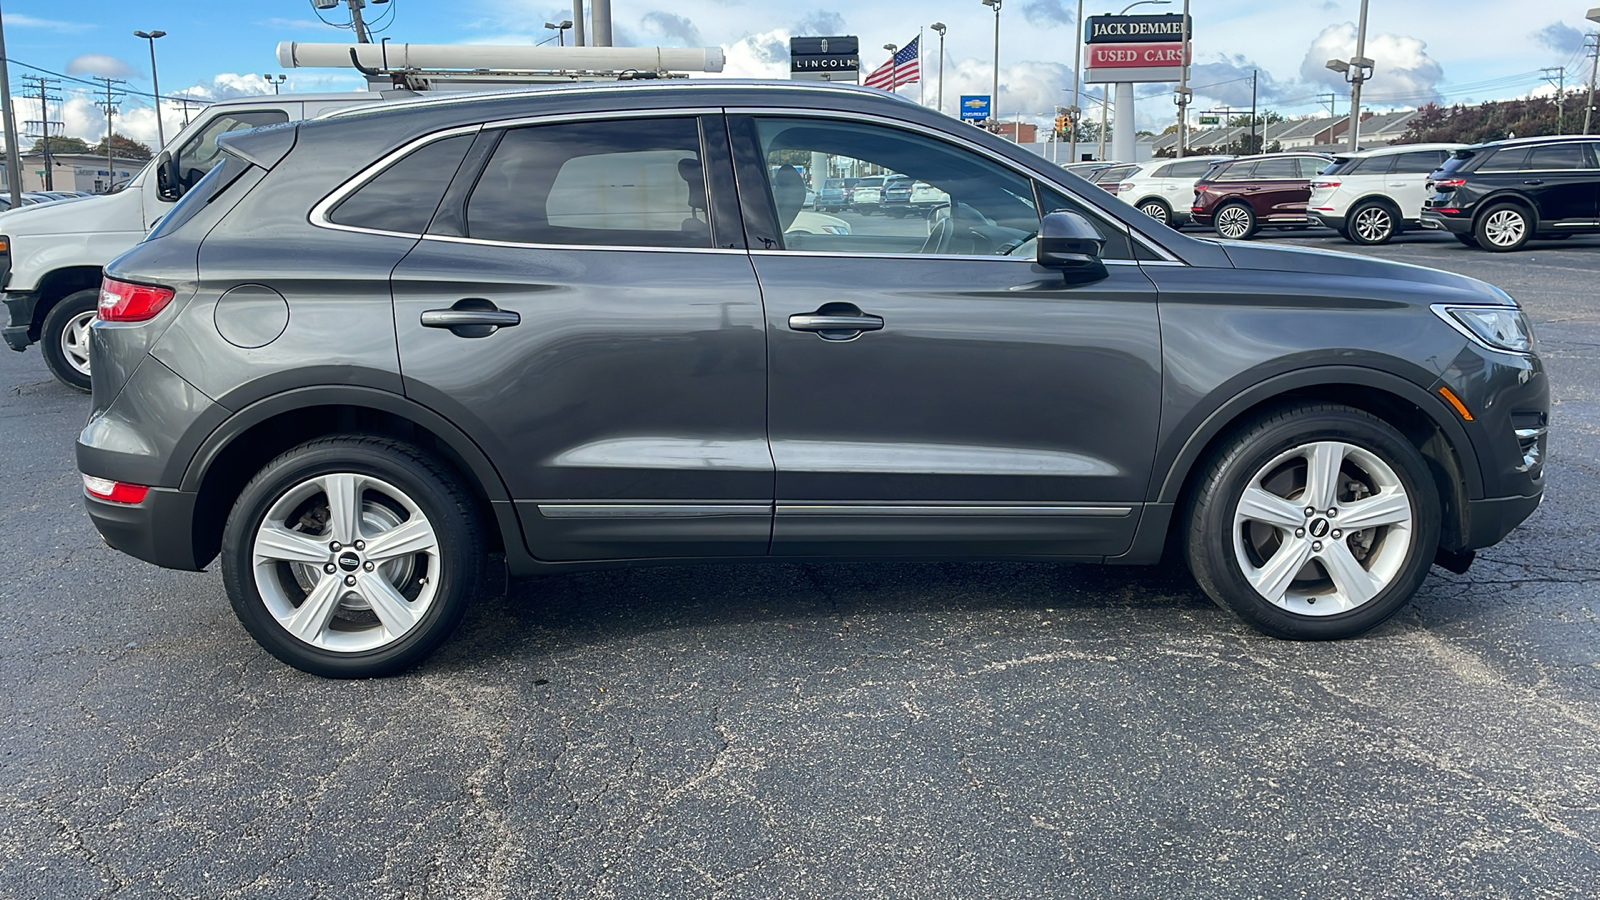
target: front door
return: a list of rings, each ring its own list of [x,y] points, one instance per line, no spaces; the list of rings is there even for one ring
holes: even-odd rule
[[[393,286],[402,371],[407,394],[459,424],[492,457],[516,503],[528,549],[537,559],[558,560],[765,555],[770,535],[773,468],[766,441],[766,357],[761,298],[739,225],[722,117],[664,114],[659,118],[581,120],[484,131],[468,154],[425,237],[394,271]]]
[[[1596,219],[1597,187],[1600,183],[1594,161],[1590,159],[1588,149],[1579,141],[1532,147],[1520,173],[1521,189],[1533,197],[1539,208],[1541,230],[1592,226]]]
[[[817,115],[731,118],[746,227],[767,310],[771,446],[777,468],[773,555],[916,555],[1107,556],[1128,548],[1148,481],[1158,419],[1161,371],[1155,290],[1133,259],[1126,228],[966,145],[872,121]],[[808,219],[798,166],[826,167],[831,176],[902,174],[949,194],[950,204],[926,216],[897,219],[844,213],[821,229]],[[1075,287],[1032,261],[1040,207],[1081,209],[1101,227],[1112,262],[1105,280]]]

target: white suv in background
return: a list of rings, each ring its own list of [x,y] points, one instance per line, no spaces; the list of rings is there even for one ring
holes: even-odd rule
[[[1154,159],[1138,165],[1134,171],[1124,176],[1113,193],[1119,198],[1160,222],[1178,228],[1189,221],[1194,198],[1194,184],[1216,164],[1234,158],[1231,156],[1214,155],[1185,157],[1181,159]]]
[[[1336,230],[1345,240],[1364,245],[1384,244],[1398,233],[1419,226],[1427,176],[1441,166],[1451,151],[1463,145],[1455,144],[1414,144],[1392,146],[1336,156],[1332,164],[1313,180],[1308,212],[1310,218]]]

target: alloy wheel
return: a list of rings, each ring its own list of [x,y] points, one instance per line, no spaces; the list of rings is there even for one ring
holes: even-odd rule
[[[1359,212],[1355,219],[1354,228],[1356,235],[1361,242],[1370,244],[1381,243],[1389,238],[1394,228],[1393,218],[1387,210],[1380,206],[1369,206]]]
[[[1248,236],[1251,230],[1251,214],[1244,208],[1236,205],[1226,207],[1217,214],[1216,223],[1216,230],[1224,237],[1230,239],[1242,239]]]
[[[1367,604],[1389,587],[1404,568],[1413,542],[1415,512],[1412,500],[1393,468],[1367,449],[1339,441],[1320,441],[1299,446],[1276,456],[1253,475],[1233,512],[1233,540],[1236,562],[1257,593],[1272,604],[1296,614],[1321,617],[1347,612]]]
[[[274,502],[256,530],[251,555],[254,582],[268,611],[286,631],[302,642],[324,650],[348,653],[375,650],[394,644],[415,628],[437,597],[440,569],[440,540],[418,503],[390,483],[370,476],[346,472],[318,476],[299,483]]]
[[[1149,202],[1140,207],[1139,210],[1162,225],[1169,224],[1170,217],[1167,209],[1164,204],[1157,202]]]
[[[1527,229],[1527,222],[1523,214],[1513,209],[1501,209],[1491,213],[1484,223],[1484,235],[1491,244],[1501,247],[1511,247],[1522,241]]]
[[[62,330],[59,343],[63,358],[77,372],[86,376],[90,375],[90,330],[96,316],[94,309],[78,314],[71,319]]]

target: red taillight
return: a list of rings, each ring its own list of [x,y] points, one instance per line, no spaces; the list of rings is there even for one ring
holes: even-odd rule
[[[1203,193],[1208,190],[1208,187],[1204,185],[1196,185],[1194,188],[1195,193],[1198,194]]]
[[[1335,180],[1314,180],[1310,183],[1313,189],[1322,188],[1339,188],[1342,182]]]
[[[124,483],[83,474],[82,478],[85,490],[88,495],[97,499],[120,504],[138,504],[144,500],[149,490],[146,486]]]
[[[1461,178],[1453,178],[1451,179],[1443,179],[1432,182],[1432,185],[1437,188],[1455,188],[1465,185],[1465,179]]]
[[[106,278],[102,284],[98,306],[98,315],[101,320],[126,322],[147,320],[155,316],[173,299],[175,292],[170,288],[128,283]]]

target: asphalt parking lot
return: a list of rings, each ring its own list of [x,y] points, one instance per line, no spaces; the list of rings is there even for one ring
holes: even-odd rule
[[[217,575],[160,571],[103,548],[83,513],[71,447],[88,401],[51,381],[37,352],[0,355],[0,693],[0,895],[11,897],[717,897],[1595,897],[1600,881],[1600,237],[1539,244],[1521,254],[1491,255],[1424,233],[1364,253],[1483,277],[1522,299],[1538,326],[1556,397],[1545,507],[1462,577],[1435,569],[1414,605],[1370,636],[1338,644],[1294,644],[1257,636],[1207,601],[1181,571],[1008,564],[768,565],[666,568],[547,577],[478,603],[459,635],[421,671],[380,682],[334,682],[300,674],[265,655],[234,620]],[[1351,245],[1307,231],[1263,238],[1340,250]]]

